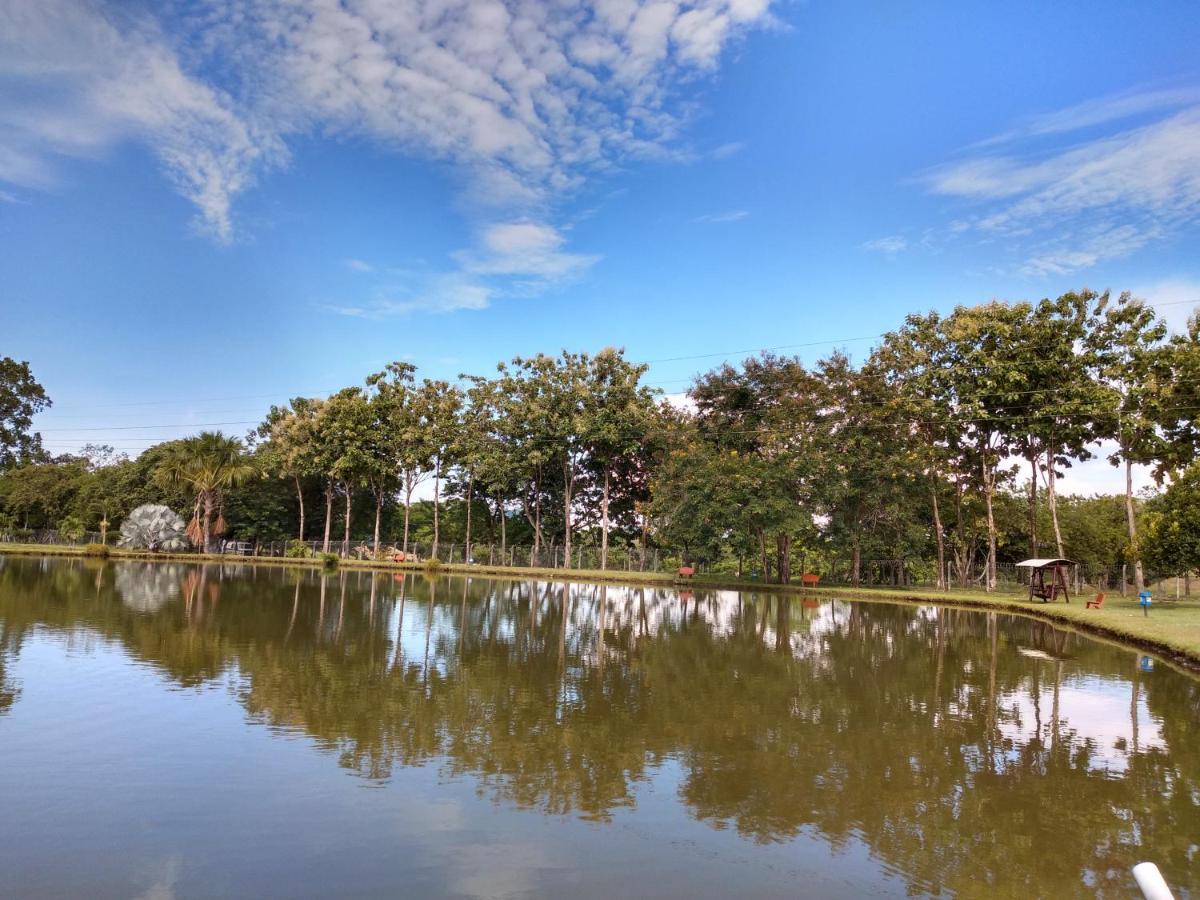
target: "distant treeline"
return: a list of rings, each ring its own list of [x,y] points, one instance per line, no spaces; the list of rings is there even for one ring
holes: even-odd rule
[[[418,377],[414,365],[398,363],[324,399],[299,397],[270,411],[244,441],[212,432],[157,445],[130,461],[101,446],[50,459],[30,427],[32,415],[50,403],[24,364],[0,360],[0,530],[49,527],[86,530],[115,524],[138,504],[161,501],[190,516],[193,542],[209,547],[221,534],[257,542],[317,538],[328,550],[365,538],[376,545],[481,541],[500,546],[589,546],[606,566],[610,547],[667,549],[690,561],[787,583],[795,566],[819,567],[839,558],[856,583],[867,560],[909,560],[937,568],[937,578],[995,586],[998,565],[1032,555],[1068,556],[1098,567],[1128,564],[1141,585],[1143,560],[1158,572],[1182,572],[1200,565],[1200,316],[1173,336],[1151,306],[1136,299],[1084,291],[1034,303],[991,303],[909,316],[857,366],[840,351],[808,367],[798,358],[765,353],[697,376],[685,403],[668,403],[643,382],[647,369],[617,349],[513,359],[489,377],[465,375],[457,383]],[[1072,464],[1101,452],[1127,475],[1125,497],[1060,498],[1055,483]],[[1147,501],[1132,495],[1133,465],[1148,465],[1165,491]],[[413,500],[420,484],[433,500]]]

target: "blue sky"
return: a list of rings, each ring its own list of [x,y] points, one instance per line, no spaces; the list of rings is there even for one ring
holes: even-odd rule
[[[391,359],[410,359],[428,376],[487,371],[510,355],[619,345],[652,364],[650,380],[670,393],[684,390],[693,374],[749,348],[790,347],[811,361],[839,345],[860,357],[909,310],[1056,294],[1079,286],[1135,290],[1180,324],[1200,298],[1200,9],[1194,2],[1051,4],[606,0],[597,4],[332,0],[119,4],[58,0],[0,0],[0,353],[29,360],[56,403],[38,422],[54,451],[101,439],[130,452],[203,423],[256,421],[269,403],[356,383]]]

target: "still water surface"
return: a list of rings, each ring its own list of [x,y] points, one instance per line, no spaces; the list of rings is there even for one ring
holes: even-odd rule
[[[1160,662],[1025,619],[930,607],[573,584],[259,568],[0,558],[0,895],[65,897],[328,896],[780,896],[1131,896],[1130,864],[1155,859],[1181,896],[1200,896],[1200,684]]]

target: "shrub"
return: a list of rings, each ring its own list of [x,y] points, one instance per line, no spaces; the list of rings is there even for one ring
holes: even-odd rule
[[[108,558],[110,554],[110,549],[107,545],[99,543],[89,543],[84,546],[83,551],[84,555],[89,557]]]
[[[69,515],[59,522],[58,529],[59,537],[72,543],[79,541],[86,533],[86,526],[83,520],[77,516]]]
[[[145,504],[134,509],[122,523],[120,546],[129,548],[156,551],[176,551],[188,549],[189,543],[184,523],[181,517],[166,506],[153,504]]]
[[[433,574],[437,574],[442,570],[443,566],[440,560],[435,557],[430,557],[424,561],[423,568],[426,573]]]
[[[334,553],[321,553],[319,555],[323,568],[328,569],[336,569],[339,564],[340,560],[339,556]]]
[[[311,548],[304,542],[298,539],[294,539],[288,543],[285,553],[286,558],[310,558],[313,554]]]

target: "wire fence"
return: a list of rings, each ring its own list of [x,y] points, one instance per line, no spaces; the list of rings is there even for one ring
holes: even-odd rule
[[[260,541],[221,540],[216,551],[227,556],[282,558],[317,556],[326,551],[347,559],[424,563],[435,558],[441,564],[559,570],[677,573],[686,560],[681,552],[668,549],[616,543],[609,548],[606,562],[597,546],[578,544],[568,550],[553,543],[538,547],[456,542],[381,543],[377,555],[372,540],[330,541],[327,551],[323,541]],[[868,559],[859,562],[858,586],[933,589],[939,587],[937,562],[918,558]],[[1079,564],[1070,568],[1067,586],[1074,596],[1109,591],[1125,593],[1134,591],[1132,566]],[[98,543],[116,544],[120,533],[110,529],[105,536],[93,531],[67,535],[53,529],[25,529],[0,533],[0,543],[21,543],[67,547]],[[805,573],[816,577],[814,585],[848,586],[855,583],[848,557],[814,559],[801,557],[790,581],[800,583]],[[1152,573],[1146,573],[1145,584],[1156,596],[1181,599],[1192,596],[1192,573]],[[949,590],[984,590],[986,573],[980,564],[959,568],[947,560],[941,583]],[[1016,594],[1028,590],[1030,570],[1002,562],[996,568],[996,590]],[[728,559],[720,565],[693,564],[696,572],[761,580],[763,574],[757,563],[740,565]]]

